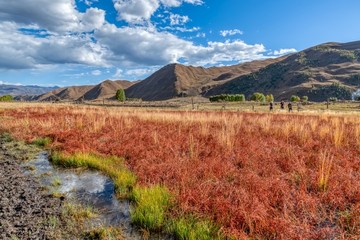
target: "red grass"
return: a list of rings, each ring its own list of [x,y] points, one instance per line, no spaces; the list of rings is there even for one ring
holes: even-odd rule
[[[326,116],[247,113],[181,112],[146,112],[116,109],[110,111],[99,108],[52,107],[39,107],[4,111],[1,115],[5,117],[1,122],[0,131],[9,131],[16,137],[29,141],[38,136],[47,136],[54,139],[53,147],[70,153],[80,151],[125,157],[129,166],[136,174],[141,184],[163,183],[170,189],[176,198],[178,207],[171,214],[190,213],[211,219],[222,226],[222,231],[229,236],[274,239],[307,239],[360,238],[360,146],[358,139],[360,118],[351,116]],[[324,191],[319,188],[319,175],[320,157],[325,151],[334,157],[328,184],[328,188]],[[337,135],[335,129],[340,129],[342,137]],[[194,117],[193,121],[181,120]],[[224,130],[223,138],[219,137]],[[230,140],[225,142],[227,136]]]

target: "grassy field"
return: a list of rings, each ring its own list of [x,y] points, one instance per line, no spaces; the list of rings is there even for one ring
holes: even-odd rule
[[[9,132],[16,138],[31,142],[36,141],[47,146],[53,153],[55,161],[59,164],[94,168],[106,173],[118,182],[120,197],[130,197],[135,204],[132,213],[133,221],[148,230],[165,231],[172,233],[180,239],[219,239],[228,237],[238,239],[360,239],[360,117],[357,104],[344,103],[341,108],[338,104],[329,106],[330,110],[326,111],[326,105],[321,105],[325,110],[317,109],[315,105],[310,105],[300,111],[289,114],[277,110],[273,113],[268,113],[267,106],[256,106],[253,113],[252,104],[245,105],[247,109],[236,107],[231,111],[215,111],[219,105],[214,104],[198,111],[153,109],[116,107],[108,108],[91,106],[52,104],[0,104],[0,132]],[[232,108],[227,105],[224,110]]]

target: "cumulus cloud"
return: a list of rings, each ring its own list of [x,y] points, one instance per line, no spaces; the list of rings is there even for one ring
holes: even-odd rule
[[[240,30],[238,29],[234,29],[232,30],[224,30],[220,31],[220,35],[224,37],[236,35],[237,34],[241,35],[244,33]]]
[[[88,8],[84,14],[80,14],[81,18],[80,26],[78,30],[79,31],[91,31],[95,29],[97,29],[103,26],[105,22],[105,11],[97,8]]]
[[[276,56],[279,56],[288,54],[297,52],[297,50],[293,48],[289,48],[291,49],[285,49],[275,50],[272,54]]]
[[[149,21],[151,17],[154,13],[159,7],[159,1],[157,0],[114,0],[114,6],[115,8],[118,12],[118,18],[119,20],[123,20],[129,23],[139,24],[142,23]]]
[[[170,8],[173,7],[178,7],[185,3],[193,4],[196,5],[200,5],[204,2],[200,0],[113,0],[114,6],[118,13],[118,19],[123,20],[131,24],[141,24],[148,23],[156,11],[162,6]]]
[[[10,1],[0,0],[0,21],[8,21],[17,23],[21,25],[27,25],[38,26],[38,28],[47,29],[48,31],[60,33],[73,31],[78,32],[86,30],[90,31],[101,26],[105,20],[105,11],[95,8],[91,8],[87,9],[86,13],[81,13],[76,10],[75,1],[73,0],[58,0],[49,2],[48,0],[22,0]]]
[[[160,32],[153,30],[149,31],[148,29],[139,27],[133,28],[128,27],[118,28],[114,25],[109,24],[95,32],[95,37],[99,43],[107,47],[112,53],[109,57],[112,60],[116,62],[121,62],[126,65],[140,64],[147,65],[162,65],[171,62],[175,62],[180,58],[183,51],[191,43],[181,39],[174,35],[166,32]]]
[[[110,57],[113,62],[121,62],[126,65],[131,66],[135,64],[148,66],[159,65],[163,65],[172,62],[177,62],[181,59],[192,64],[214,64],[221,61],[243,61],[264,58],[265,47],[261,44],[249,45],[242,41],[210,42],[206,46],[196,45],[192,42],[181,39],[174,35],[167,32],[149,31],[145,28],[132,28],[128,27],[122,28],[117,28],[116,26],[108,24],[101,29],[95,32],[95,36],[99,43],[107,47],[112,54]]]
[[[103,56],[106,54],[106,49],[91,41],[91,36],[86,34],[76,35],[54,35],[44,38],[38,38],[35,36],[29,35],[25,35],[20,31],[18,30],[18,26],[12,22],[4,22],[0,24],[0,44],[3,48],[0,48],[0,68],[7,69],[17,69],[36,68],[42,65],[57,64],[81,64],[105,66],[106,64]]]
[[[187,28],[181,25],[189,21],[188,17],[170,13],[169,16],[173,16],[172,25],[156,29],[154,25],[143,27],[136,25],[119,27],[106,21],[104,10],[90,7],[84,12],[79,12],[76,8],[74,0],[59,0],[55,1],[41,0],[26,0],[8,1],[5,5],[5,0],[0,0],[0,69],[32,69],[69,64],[73,64],[102,67],[110,67],[118,68],[114,76],[141,76],[153,72],[152,66],[159,66],[176,62],[198,65],[213,65],[232,62],[240,62],[270,57],[263,44],[249,44],[239,40],[220,42],[210,42],[200,45],[192,41],[181,38],[170,31],[183,32],[199,32],[199,27]],[[169,8],[179,6],[184,3],[197,4],[203,4],[200,0],[113,0],[120,16],[130,22],[139,22],[150,19],[156,10],[161,6]],[[297,51],[294,49],[281,49],[270,53],[275,56]],[[241,33],[240,29],[224,30],[223,34],[227,36]],[[92,71],[92,75],[103,74],[98,71]],[[205,37],[205,34],[198,33],[197,37]]]
[[[39,26],[47,29],[51,31],[69,31],[77,28],[79,21],[77,12],[74,7],[74,1],[70,0],[61,0],[53,1],[50,5],[48,0],[34,0],[30,1],[26,0],[8,1],[2,0],[0,3],[0,20],[5,21],[13,21],[17,23],[26,24],[35,24]]]
[[[190,64],[201,65],[215,64],[223,62],[241,62],[265,58],[263,54],[266,52],[265,46],[261,44],[257,44],[251,45],[239,40],[232,41],[228,41],[224,42],[208,42],[208,46],[193,46],[185,52],[185,55]]]

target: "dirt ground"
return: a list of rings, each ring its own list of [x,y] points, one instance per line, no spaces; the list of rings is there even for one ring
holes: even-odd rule
[[[21,165],[21,160],[15,159],[5,146],[4,141],[0,139],[0,239],[51,239],[50,235],[52,228],[52,224],[51,219],[59,216],[60,212],[60,200],[49,196],[46,191],[43,191],[35,178],[24,174]]]

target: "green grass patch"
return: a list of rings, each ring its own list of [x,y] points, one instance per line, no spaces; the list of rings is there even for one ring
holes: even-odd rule
[[[132,194],[132,199],[135,203],[135,208],[132,209],[131,214],[131,218],[132,222],[146,229],[151,230],[158,230],[162,229],[165,223],[166,217],[166,211],[168,210],[170,203],[170,194],[168,190],[164,187],[157,185],[149,187],[144,187],[138,186],[134,187]]]
[[[11,135],[10,133],[5,132],[1,134],[0,135],[0,140],[3,142],[10,142],[14,140]]]
[[[32,141],[32,144],[36,145],[40,147],[44,147],[49,145],[51,143],[51,139],[47,137],[41,137],[39,138],[38,138]]]
[[[89,153],[76,153],[71,155],[67,155],[57,152],[51,153],[51,160],[54,164],[69,168],[77,168],[82,167],[103,172],[107,175],[114,181],[115,189],[118,195],[122,197],[126,197],[136,182],[136,177],[127,167],[123,159],[116,157],[105,157]]]
[[[167,227],[167,230],[174,235],[177,239],[182,240],[201,240],[222,239],[226,239],[223,235],[219,233],[219,227],[218,227],[210,221],[206,220],[201,220],[191,217],[181,218],[173,220]]]
[[[123,236],[122,231],[119,229],[114,228],[110,227],[99,227],[101,228],[94,229],[83,234],[83,238],[89,240],[120,240],[125,239]]]
[[[97,214],[92,207],[84,207],[81,205],[68,202],[64,205],[62,211],[63,209],[62,215],[76,222],[81,223],[88,219],[94,218],[98,215]]]
[[[52,185],[50,186],[57,187],[61,185],[61,179],[58,177],[56,177],[52,180],[51,184]]]

